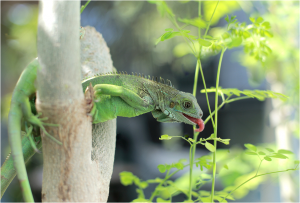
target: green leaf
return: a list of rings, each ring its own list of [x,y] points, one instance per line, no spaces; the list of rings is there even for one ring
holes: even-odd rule
[[[175,167],[180,170],[181,170],[185,167],[184,166],[182,163],[178,162],[179,163],[175,163]]]
[[[171,9],[167,6],[166,2],[162,1],[148,1],[149,3],[156,4],[158,12],[159,11],[162,17],[163,16],[166,14],[166,13],[173,17],[174,16],[175,16]]]
[[[247,38],[251,36],[251,34],[247,31],[243,31],[243,37]]]
[[[230,22],[229,19],[228,15],[226,15],[225,20],[229,23]]]
[[[255,23],[255,18],[251,17],[249,18],[251,22]]]
[[[172,165],[168,164],[164,164],[166,165],[166,169],[169,170],[173,167],[174,167],[173,163]]]
[[[122,185],[127,186],[132,184],[134,179],[137,177],[135,176],[130,172],[124,171],[119,174],[120,176],[120,181]]]
[[[163,180],[159,178],[154,178],[156,179],[150,179],[146,181],[149,183],[159,183]]]
[[[283,101],[286,101],[288,98],[289,97],[285,95],[280,93],[273,92],[269,90],[239,90],[235,88],[228,88],[224,89],[220,87],[219,87],[218,91],[220,95],[222,93],[228,96],[230,96],[233,94],[237,96],[240,96],[240,94],[243,94],[252,98],[255,98],[259,100],[263,100],[266,98],[277,98]],[[214,92],[217,90],[213,87],[209,88],[211,89],[207,89],[207,92]],[[201,93],[205,93],[205,89],[203,89],[202,88]]]
[[[256,23],[260,23],[263,22],[263,18],[262,17],[258,17],[256,20]]]
[[[270,152],[274,152],[274,150],[270,148],[264,148]]]
[[[294,154],[292,151],[283,149],[280,149],[279,148],[278,153],[283,154]]]
[[[161,140],[168,140],[172,139],[172,137],[167,135],[160,135],[162,136],[158,139]]]
[[[257,149],[256,146],[255,146],[251,144],[244,144],[244,146],[248,149],[252,151],[255,151],[256,153]]]
[[[148,187],[148,183],[144,181],[142,182],[140,182],[139,186],[143,189],[147,188]]]
[[[186,159],[181,159],[177,162],[183,163],[181,162],[186,162],[188,160]]]
[[[222,139],[222,143],[225,143],[223,144],[229,145],[230,139]]]
[[[156,202],[171,202],[171,200],[165,200],[159,197],[156,199]]]
[[[266,29],[270,29],[271,27],[270,23],[266,21],[263,23],[262,22],[262,27],[263,25]]]
[[[260,151],[257,153],[260,155],[266,155],[264,152]]]
[[[227,164],[226,163],[223,167],[228,170],[229,169]]]
[[[282,154],[276,153],[273,155],[269,157],[271,157],[283,159],[288,159],[288,157]]]
[[[138,198],[136,199],[135,199],[131,202],[150,202],[152,201],[142,198]]]
[[[199,42],[202,46],[207,47],[211,46],[213,44],[211,42],[203,39],[198,39]]]
[[[272,161],[272,160],[269,156],[265,156],[264,159],[267,161]]]
[[[181,33],[179,32],[174,32],[171,31],[167,32],[161,36],[161,41],[165,41],[165,40],[173,38],[173,37],[181,35]]]
[[[299,160],[295,160],[294,163],[295,164],[299,164],[300,162]]]
[[[214,152],[215,152],[215,149],[214,145],[210,144],[212,143],[206,142],[205,141],[205,146],[209,151]]]
[[[242,41],[242,38],[240,37],[235,37],[237,38],[232,38],[232,41],[227,44],[228,47],[231,48],[237,47],[241,45]]]
[[[167,29],[164,30],[166,31],[173,31],[175,29],[171,28],[167,28]]]
[[[202,19],[198,17],[197,18],[191,19],[184,19],[178,18],[178,21],[191,25],[195,26],[199,28],[206,28],[207,25],[205,21]]]
[[[182,202],[195,202],[192,200],[185,200]]]
[[[246,151],[245,154],[250,155],[257,155],[257,153],[249,151]]]
[[[190,138],[188,138],[189,141],[193,143],[195,142],[194,139]]]
[[[158,169],[161,173],[165,173],[166,171],[166,166],[162,164],[161,164],[157,166]]]
[[[270,32],[266,30],[264,32],[265,35],[271,38],[273,37],[273,34]]]

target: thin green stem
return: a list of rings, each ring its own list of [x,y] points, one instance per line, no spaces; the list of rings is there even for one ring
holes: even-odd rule
[[[209,101],[207,90],[206,84],[203,72],[202,66],[200,62],[200,57],[199,60],[199,64],[200,64],[199,66],[202,78],[203,84],[205,89],[206,99],[210,115],[209,117],[210,117],[214,128],[215,125],[214,122],[212,118],[212,117],[211,113],[212,114],[210,106]]]
[[[287,170],[276,171],[262,174],[256,175],[250,178],[238,186],[224,197],[223,198],[220,202],[223,202],[224,198],[225,199],[235,191],[248,182],[257,177],[258,177],[271,174],[283,172],[292,171],[297,170],[295,169],[285,169]]]
[[[262,158],[260,162],[260,163],[257,169],[255,176],[257,176],[259,170],[262,162],[263,160]]]
[[[193,48],[188,42],[185,37],[181,34],[181,35],[185,41],[186,43],[190,48],[195,56],[196,58],[196,49],[194,43],[191,41],[194,47],[194,50]],[[172,22],[179,31],[181,31],[181,29],[177,23],[176,18],[175,20],[173,16],[168,16],[170,21]]]
[[[252,97],[247,96],[243,96],[241,97],[235,98],[227,101],[226,103],[229,103],[240,100],[252,98]]]
[[[196,98],[197,87],[198,79],[199,72],[199,68],[198,70],[199,64],[201,67],[200,60],[197,60],[197,62],[195,70],[194,83],[193,90],[193,94]]]
[[[154,198],[156,193],[156,189],[163,185],[165,182],[165,181],[169,179],[174,175],[180,171],[182,170],[180,169],[179,169],[175,171],[169,175],[168,175],[170,171],[168,169],[168,171],[165,177],[156,188],[152,194],[149,200],[149,201],[153,202],[152,201]],[[183,169],[184,168],[188,166],[190,165],[189,164],[185,165],[184,165]]]
[[[217,8],[220,1],[220,0],[217,2],[217,3],[212,15],[209,22],[205,32],[204,37],[205,39],[205,35],[206,36],[211,23],[213,17]]]
[[[198,17],[201,18],[201,1],[199,0],[198,5]],[[198,34],[199,40],[201,37],[201,29],[202,28],[198,27]],[[200,49],[199,50],[200,52]]]
[[[189,187],[188,196],[189,200],[191,200],[192,190],[192,177],[193,171],[194,159],[197,143],[196,145],[197,141],[198,132],[197,135],[195,132],[194,134],[194,141],[195,141],[192,145],[190,149],[190,152],[192,149],[192,153],[190,153],[190,167],[189,182]]]
[[[90,2],[92,0],[88,0],[85,4],[86,5],[83,5],[80,9],[80,14],[81,14]]]
[[[214,137],[217,138],[217,134],[218,114],[218,94],[219,82],[221,66],[224,53],[226,50],[226,48],[223,48],[221,53],[218,67],[216,83],[215,103],[215,120],[214,133]],[[215,181],[216,171],[216,152],[217,151],[213,152],[213,176],[212,180],[211,197],[211,202],[213,202],[214,196]],[[214,146],[216,150],[217,148],[217,140],[214,140]]]

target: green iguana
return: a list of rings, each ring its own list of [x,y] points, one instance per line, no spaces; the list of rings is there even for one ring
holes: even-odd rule
[[[104,122],[116,118],[117,116],[128,117],[134,117],[151,111],[153,115],[159,122],[181,122],[192,125],[197,125],[200,127],[196,131],[201,132],[204,128],[204,124],[202,118],[202,111],[195,98],[192,94],[179,91],[173,87],[169,80],[165,81],[162,79],[156,79],[135,74],[130,75],[123,73],[111,73],[95,76],[84,80],[82,83],[83,90],[86,90],[86,95],[91,93],[91,99],[87,99],[87,106],[90,105],[90,114],[93,119],[93,123]],[[33,125],[38,127],[50,138],[59,144],[61,143],[46,132],[44,125],[55,126],[54,124],[43,123],[48,118],[38,118],[42,114],[33,115],[30,101],[30,97],[36,93],[36,89],[34,85],[39,65],[38,59],[34,59],[26,68],[21,75],[14,90],[12,97],[8,121],[8,130],[9,138],[14,165],[22,190],[24,201],[34,201],[31,191],[27,175],[22,150],[21,131],[22,117],[25,121],[27,135],[33,148],[37,151],[38,149],[35,145],[32,135]],[[6,161],[1,168],[1,184],[4,191],[1,190],[1,197],[7,186],[2,183],[9,184],[15,175],[8,173],[10,177],[5,177],[6,171],[12,169],[6,166]],[[11,164],[12,160],[6,160]],[[5,182],[5,179],[10,180]]]

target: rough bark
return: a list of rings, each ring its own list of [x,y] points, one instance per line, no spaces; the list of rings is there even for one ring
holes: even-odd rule
[[[79,20],[79,10],[80,6],[79,1],[41,1],[40,6],[38,28],[38,55],[41,68],[38,72],[37,79],[37,108],[44,116],[49,118],[46,122],[59,124],[59,127],[51,127],[45,128],[49,133],[62,142],[62,146],[57,144],[44,135],[42,136],[43,142],[44,167],[43,172],[42,201],[52,202],[99,201],[100,195],[96,187],[94,187],[95,183],[99,178],[95,164],[91,162],[92,141],[91,130],[91,118],[85,112],[85,103],[81,83],[80,63]]]
[[[100,202],[106,202],[108,197],[109,191],[109,185],[111,178],[113,170],[114,157],[115,153],[116,131],[116,119],[101,123],[93,124],[92,139],[92,161],[95,165],[97,169],[97,173],[99,176],[99,180],[97,184],[98,191],[100,195]],[[113,65],[109,51],[109,49],[100,33],[99,33],[92,27],[85,27],[85,32],[84,36],[81,41],[81,52],[82,74],[83,77],[87,77],[92,76],[99,73],[112,72],[113,70]]]

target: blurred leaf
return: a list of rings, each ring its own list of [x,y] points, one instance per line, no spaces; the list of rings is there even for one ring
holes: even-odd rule
[[[251,17],[249,18],[252,23],[255,23],[255,18]]]
[[[161,173],[165,173],[166,171],[166,166],[162,164],[158,165],[157,167],[160,172]]]
[[[271,38],[273,37],[273,34],[270,32],[266,30],[264,32],[265,35]]]
[[[175,167],[180,170],[181,170],[185,167],[184,166],[182,163],[178,162],[179,163],[175,163]]]
[[[279,148],[278,153],[283,154],[294,154],[292,151],[283,149],[280,149]]]
[[[256,146],[255,146],[251,144],[244,144],[244,146],[248,149],[252,151],[255,151],[256,153],[257,149]]]
[[[240,46],[242,42],[242,38],[240,37],[235,37],[237,38],[232,38],[231,42],[227,43],[228,48],[232,48]]]
[[[229,169],[227,164],[226,163],[223,167],[228,170]]]
[[[152,4],[156,4],[158,12],[159,11],[162,17],[163,16],[166,14],[166,13],[173,17],[175,16],[173,12],[164,1],[147,1]]]
[[[257,153],[260,155],[266,155],[264,152],[260,151]]]
[[[131,202],[152,202],[148,200],[143,198],[138,198],[136,199],[135,199]]]
[[[140,183],[139,186],[143,189],[147,188],[148,187],[148,183],[144,181]]]
[[[161,140],[168,140],[172,139],[172,137],[167,135],[160,135],[162,136],[158,139]]]
[[[250,155],[257,155],[257,153],[249,151],[246,151],[245,154]]]
[[[178,18],[178,21],[191,25],[195,26],[199,28],[206,28],[207,25],[205,21],[199,17],[192,19],[184,19]]]
[[[269,156],[265,156],[264,159],[267,161],[272,161],[272,160]]]
[[[149,183],[159,183],[163,180],[159,178],[154,178],[156,179],[150,179],[146,181]]]
[[[179,32],[168,31],[165,33],[157,39],[155,45],[157,45],[160,41],[164,41],[168,39],[170,39],[176,36],[180,36],[182,34]]]
[[[166,200],[159,197],[156,199],[156,202],[171,202],[171,200]]]
[[[198,39],[199,43],[203,46],[207,47],[211,46],[212,43],[209,41],[202,39]]]
[[[205,146],[209,151],[214,152],[215,152],[215,149],[214,145],[210,144],[212,143],[206,142],[205,141]]]
[[[274,152],[274,150],[270,148],[264,148],[270,152]]]
[[[262,22],[262,27],[263,25],[266,29],[270,29],[271,27],[270,23],[266,21],[263,23]]]
[[[263,18],[262,17],[258,17],[256,20],[256,23],[260,23],[263,22]]]
[[[230,139],[222,139],[222,143],[225,143],[223,144],[229,145]]]
[[[283,159],[288,159],[288,157],[282,154],[276,153],[273,155],[269,157],[271,157]]]
[[[134,179],[135,179],[135,176],[130,172],[124,171],[119,174],[120,176],[120,180],[121,184],[123,184],[125,186],[131,185],[132,184]]]
[[[174,167],[172,163],[172,165],[168,164],[165,164],[167,170],[169,170],[173,167]]]
[[[233,95],[240,96],[240,94],[243,94],[252,98],[255,98],[262,101],[266,98],[277,98],[283,100],[281,101],[285,101],[289,98],[285,95],[280,93],[278,93],[268,90],[242,90],[242,91],[235,88],[228,88],[224,89],[220,87],[219,88],[218,90],[220,95],[222,93],[228,96]],[[214,92],[217,90],[213,87],[209,89],[207,89],[207,92]],[[205,89],[203,89],[202,88],[201,93],[205,93]]]

